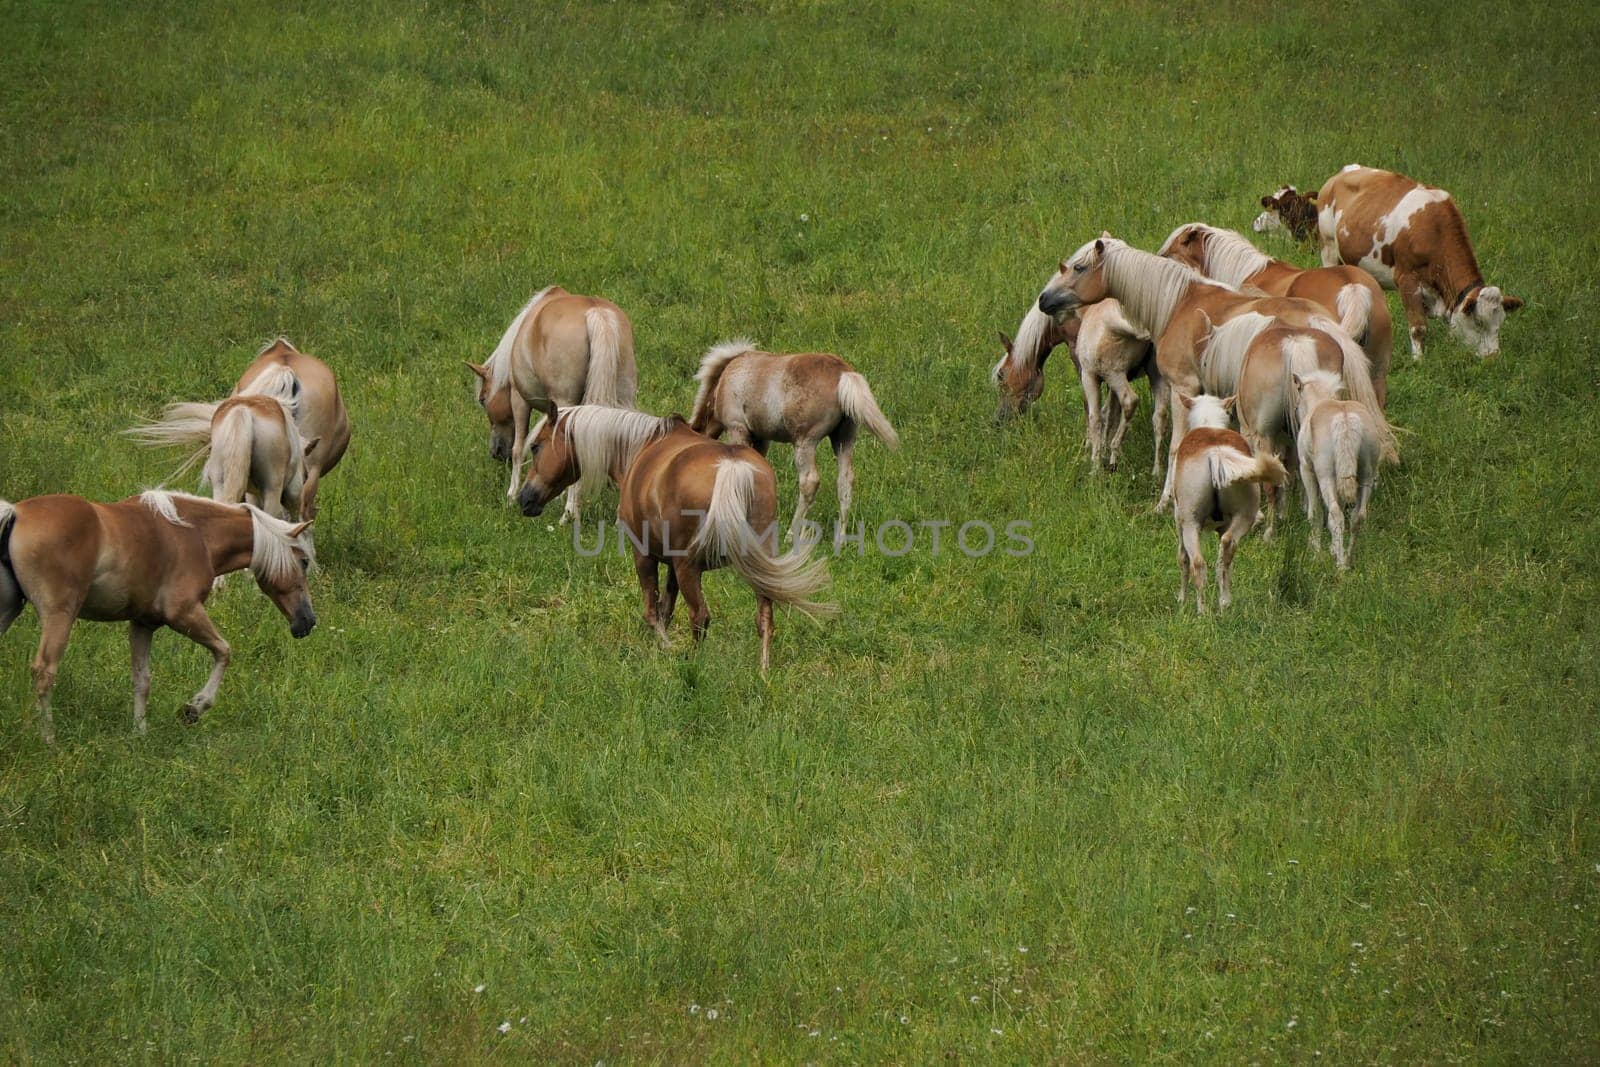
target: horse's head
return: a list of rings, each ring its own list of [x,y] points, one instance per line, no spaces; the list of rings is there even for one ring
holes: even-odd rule
[[[501,385],[497,390],[494,386],[492,369],[486,365],[464,361],[466,366],[473,371],[477,379],[476,388],[476,399],[488,418],[490,429],[490,455],[499,462],[510,462],[514,436],[514,428],[509,383]]]
[[[1474,346],[1482,359],[1498,354],[1499,348],[1499,333],[1507,314],[1523,306],[1523,300],[1515,296],[1504,295],[1497,286],[1482,286],[1469,293],[1450,314],[1451,328],[1464,343]]]
[[[1085,244],[1067,260],[1059,264],[1058,272],[1043,289],[1038,299],[1038,308],[1061,324],[1077,308],[1104,300],[1109,294],[1104,269],[1106,249],[1111,238],[1104,234],[1100,238]]]
[[[1026,412],[1042,393],[1044,386],[1044,364],[1053,350],[1060,344],[1075,345],[1081,321],[1076,316],[1061,324],[1034,311],[1023,323],[1015,343],[1002,331],[998,335],[1004,353],[992,371],[992,379],[1001,396],[994,418],[997,423]],[[1034,314],[1044,319],[1042,333],[1037,322],[1030,320]]]
[[[557,431],[559,411],[553,401],[534,401],[534,407],[546,415],[531,443],[528,468],[523,487],[516,496],[518,505],[525,517],[537,516],[552,499],[579,480],[581,473],[570,436]]]
[[[1311,412],[1324,401],[1338,398],[1343,388],[1342,380],[1337,373],[1320,370],[1291,374],[1298,423],[1303,424],[1309,420]]]
[[[282,556],[274,556],[272,564],[252,567],[257,586],[289,621],[292,635],[296,638],[303,638],[311,632],[317,621],[308,589],[307,576],[313,553],[305,535],[312,522],[308,520],[292,526],[286,533],[287,551],[293,562],[280,562]]]
[[[1302,194],[1292,185],[1285,185],[1272,194],[1260,198],[1260,204],[1264,210],[1253,220],[1252,229],[1256,232],[1269,232],[1287,229],[1296,240],[1304,240],[1315,234],[1317,227],[1317,212],[1314,194]]]
[[[1190,223],[1176,229],[1168,238],[1159,251],[1160,255],[1181,263],[1197,271],[1205,273],[1205,255],[1206,227],[1198,223]]]

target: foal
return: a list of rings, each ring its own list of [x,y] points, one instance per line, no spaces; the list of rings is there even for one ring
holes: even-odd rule
[[[1044,362],[1056,346],[1067,345],[1082,386],[1086,420],[1086,437],[1093,467],[1099,469],[1103,452],[1110,470],[1117,469],[1123,440],[1139,400],[1130,380],[1143,376],[1152,383],[1153,473],[1160,474],[1167,400],[1166,385],[1156,365],[1154,348],[1148,333],[1129,321],[1117,300],[1108,299],[1080,308],[1076,316],[1059,321],[1033,305],[1020,324],[1015,342],[1000,333],[1005,353],[991,374],[1001,394],[996,421],[1025,412],[1042,392]],[[1109,388],[1113,398],[1102,418],[1103,391]]]
[[[696,376],[699,386],[690,421],[692,430],[717,439],[726,431],[732,444],[747,445],[763,455],[770,441],[793,442],[799,483],[798,500],[788,537],[796,538],[821,482],[815,464],[816,447],[823,437],[830,439],[836,459],[839,508],[835,545],[842,545],[854,482],[853,451],[858,425],[863,426],[892,449],[900,447],[897,434],[877,404],[866,379],[839,356],[822,353],[780,355],[757,350],[751,341],[740,339],[716,345],[705,354]]]
[[[151,636],[161,626],[169,626],[211,651],[214,663],[207,681],[182,710],[185,721],[193,723],[213,704],[232,651],[203,607],[217,577],[249,566],[260,589],[290,621],[294,637],[305,637],[317,623],[305,581],[312,554],[306,522],[291,525],[249,505],[226,505],[186,494],[152,491],[116,503],[101,504],[66,495],[39,496],[13,504],[0,499],[0,635],[10,627],[29,600],[35,604],[42,635],[32,667],[39,727],[45,742],[54,744],[51,692],[75,620],[129,621],[135,725],[145,733]]]
[[[524,515],[535,516],[563,489],[609,478],[619,486],[619,525],[631,544],[647,622],[664,644],[679,589],[690,609],[696,645],[703,639],[711,617],[701,590],[702,572],[730,564],[757,594],[762,674],[769,669],[775,600],[816,618],[837,613],[837,606],[809,599],[829,580],[825,560],[811,560],[809,543],[780,556],[776,551],[776,482],[770,465],[752,447],[719,443],[691,430],[679,415],[660,418],[642,413],[587,405],[564,409],[549,405],[533,443],[528,474],[517,500]],[[659,593],[659,567],[669,567],[665,595]]]
[[[1174,513],[1178,528],[1179,606],[1185,602],[1186,584],[1193,582],[1198,612],[1205,613],[1206,565],[1201,551],[1200,534],[1205,529],[1221,530],[1217,574],[1219,611],[1231,605],[1231,566],[1238,544],[1257,522],[1260,506],[1260,484],[1281,485],[1287,478],[1286,469],[1269,453],[1254,454],[1242,436],[1228,428],[1228,412],[1235,400],[1179,393],[1179,400],[1188,413],[1189,429],[1177,449],[1174,468],[1175,498]]]
[[[1294,375],[1293,382],[1297,400],[1299,469],[1311,531],[1310,541],[1313,551],[1320,550],[1322,520],[1318,514],[1319,504],[1326,507],[1326,521],[1338,570],[1347,570],[1357,530],[1366,515],[1368,502],[1377,478],[1383,430],[1371,425],[1369,413],[1358,403],[1337,398],[1342,385],[1338,377],[1321,371]],[[1352,508],[1346,545],[1344,509]]]

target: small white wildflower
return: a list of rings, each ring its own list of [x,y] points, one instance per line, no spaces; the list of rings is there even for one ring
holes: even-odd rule
[[[713,1008],[708,1008],[705,1013],[705,1018],[710,1021],[716,1021],[719,1017],[719,1013],[717,1009]]]
[[[808,1037],[815,1038],[820,1036],[820,1030],[813,1029],[808,1032]]]
[[[1299,865],[1300,861],[1296,859],[1290,859],[1286,862],[1290,865]]]
[[[1027,954],[1029,950],[1027,946],[1023,945],[1017,945],[1017,952],[1023,954]]]
[[[998,1028],[991,1028],[991,1033],[995,1035],[1002,1035],[1003,1031]]]
[[[808,213],[800,213],[799,220],[804,223],[810,221],[810,217]]]
[[[974,1004],[978,1003],[980,999],[978,995],[974,994],[969,997],[969,1002]]]
[[[486,983],[483,983],[476,986],[473,991],[476,994],[481,994],[485,991],[487,987]]]
[[[696,1003],[691,1003],[688,1009],[690,1015],[694,1015],[698,1014],[702,1008]]]
[[[1288,1029],[1292,1029],[1296,1027],[1299,1021],[1295,1018],[1292,1018],[1287,1022],[1286,1027]]]
[[[1236,918],[1235,913],[1227,913],[1226,917],[1230,919]]]
[[[899,1018],[900,1023],[903,1025],[909,1025],[909,1020],[906,1015],[901,1015]]]
[[[555,532],[555,526],[551,524],[547,524],[546,528],[547,532]]]
[[[1198,910],[1193,906],[1189,906],[1185,908],[1185,913],[1186,915],[1195,913]]]
[[[512,1027],[511,1021],[505,1019],[497,1028],[498,1032],[502,1034],[509,1033]]]

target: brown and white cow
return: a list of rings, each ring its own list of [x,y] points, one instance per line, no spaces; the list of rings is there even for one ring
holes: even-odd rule
[[[1347,262],[1362,267],[1386,288],[1398,291],[1407,314],[1413,357],[1420,360],[1427,316],[1447,319],[1455,333],[1484,357],[1498,353],[1500,329],[1507,313],[1523,306],[1519,297],[1504,295],[1498,287],[1485,285],[1458,207],[1446,191],[1424,185],[1404,175],[1351,164],[1326,181],[1316,199],[1322,262],[1328,266]]]
[[[1317,231],[1317,211],[1314,195],[1301,194],[1293,185],[1284,185],[1272,194],[1261,197],[1260,204],[1264,210],[1253,220],[1252,229],[1259,233],[1287,230],[1296,241],[1304,241],[1314,237]]]

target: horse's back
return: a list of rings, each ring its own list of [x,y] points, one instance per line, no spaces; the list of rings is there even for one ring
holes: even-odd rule
[[[544,395],[562,405],[584,402],[591,355],[590,311],[603,311],[609,316],[617,331],[616,377],[626,390],[636,382],[632,321],[618,305],[603,298],[561,291],[541,301],[524,324],[522,341],[512,349],[514,353],[525,353],[530,365],[524,369],[531,371]],[[631,402],[631,394],[620,398]]]
[[[659,535],[662,521],[670,524],[670,545],[677,549],[690,543],[712,501],[719,465],[725,461],[746,462],[755,469],[755,492],[751,510],[751,521],[764,525],[775,518],[776,480],[769,462],[752,448],[722,443],[690,431],[686,426],[644,446],[625,475],[620,489],[619,516],[624,525],[639,531],[650,527]]]
[[[348,445],[350,435],[349,420],[334,373],[326,362],[298,350],[280,339],[254,359],[234,388],[234,396],[241,394],[254,382],[274,367],[286,367],[294,374],[301,387],[301,414],[299,425],[305,440],[321,439],[309,460],[325,473],[340,461]]]

